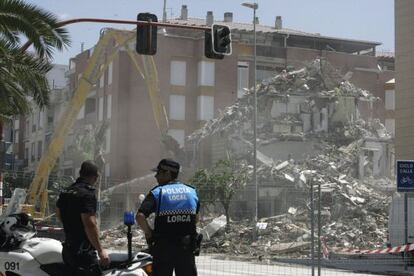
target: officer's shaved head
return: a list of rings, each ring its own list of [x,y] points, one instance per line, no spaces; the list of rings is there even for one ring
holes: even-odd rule
[[[87,178],[88,177],[97,177],[99,176],[98,171],[98,167],[93,161],[87,160],[82,163],[79,173],[80,176],[83,177]]]

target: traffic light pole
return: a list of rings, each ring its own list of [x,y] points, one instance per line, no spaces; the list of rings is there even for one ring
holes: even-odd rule
[[[188,29],[205,31],[212,29],[209,27],[194,26],[182,25],[168,23],[162,22],[140,21],[130,20],[117,20],[113,19],[93,18],[76,18],[73,19],[62,21],[58,23],[58,27],[62,27],[68,25],[76,23],[83,23],[87,22],[100,23],[123,24],[141,26],[156,26],[173,28]],[[23,45],[24,46],[20,49],[24,51],[28,49],[32,43],[30,40]]]

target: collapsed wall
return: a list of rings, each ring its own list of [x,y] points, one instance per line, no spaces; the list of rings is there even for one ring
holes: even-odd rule
[[[220,231],[207,244],[208,251],[241,254],[277,254],[286,253],[282,244],[299,243],[296,251],[299,255],[306,254],[310,239],[310,185],[314,185],[315,191],[321,185],[322,232],[330,246],[370,248],[385,246],[387,239],[388,208],[392,191],[392,183],[386,176],[387,164],[393,161],[387,160],[387,150],[392,147],[392,141],[384,126],[376,119],[367,122],[359,119],[358,104],[362,101],[373,101],[377,100],[367,91],[354,86],[349,80],[350,75],[341,76],[334,68],[324,61],[316,60],[299,70],[290,72],[284,71],[272,78],[265,80],[257,86],[258,112],[257,137],[258,177],[259,188],[264,182],[268,191],[272,184],[279,197],[275,196],[274,201],[292,199],[284,206],[276,210],[269,216],[262,217],[261,221],[266,222],[257,242],[244,238],[252,236],[253,229],[249,219],[235,223],[229,231]],[[252,146],[253,132],[251,123],[253,114],[253,93],[251,89],[233,105],[228,107],[216,118],[208,122],[201,128],[188,137],[188,141],[198,144],[211,137],[224,137],[226,153],[237,159],[252,161]],[[295,148],[299,148],[300,154],[305,150],[300,145],[310,149],[305,155],[295,156]],[[292,146],[283,156],[283,148],[287,147],[289,141]],[[284,189],[288,192],[279,192]],[[259,202],[265,198],[259,198]]]

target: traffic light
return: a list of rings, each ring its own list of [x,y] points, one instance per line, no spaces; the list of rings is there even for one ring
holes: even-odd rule
[[[157,50],[157,26],[147,25],[137,25],[136,51],[140,54],[147,55],[155,55]],[[158,22],[157,16],[155,14],[145,13],[139,13],[136,20],[141,21]]]
[[[224,57],[224,55],[220,54],[215,54],[217,53],[213,52],[213,44],[212,39],[211,30],[206,30],[205,33],[205,45],[204,49],[205,55],[207,58],[214,59],[223,59]]]
[[[217,54],[230,55],[231,55],[232,51],[231,42],[231,34],[230,30],[228,26],[222,25],[213,24],[212,26],[212,30],[213,36],[212,35],[213,48],[213,52]]]

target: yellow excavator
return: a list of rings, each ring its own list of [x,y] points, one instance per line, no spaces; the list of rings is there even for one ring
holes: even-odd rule
[[[76,120],[79,112],[84,104],[89,92],[105,70],[118,53],[119,48],[123,47],[127,52],[133,63],[135,68],[145,81],[150,98],[154,117],[158,128],[162,137],[167,136],[168,126],[168,119],[165,108],[160,97],[158,82],[158,75],[155,63],[152,56],[138,55],[135,50],[129,48],[129,42],[135,38],[135,32],[129,31],[122,31],[111,29],[107,29],[103,34],[95,47],[86,67],[78,82],[78,86],[70,102],[61,117],[54,132],[49,145],[40,160],[33,180],[28,191],[25,204],[22,207],[22,211],[32,215],[33,218],[37,221],[45,220],[48,207],[48,189],[47,185],[49,175],[63,149],[65,139]],[[112,41],[116,42],[116,46],[112,54],[109,58],[105,58],[107,46]]]

